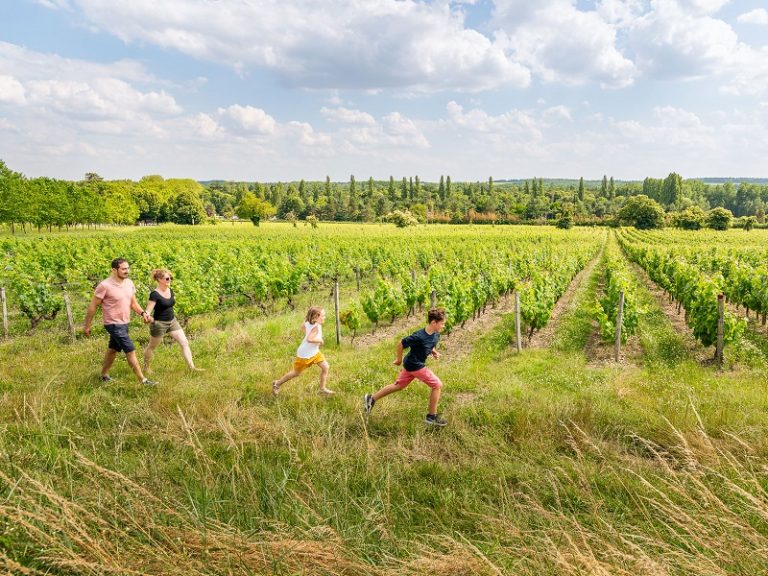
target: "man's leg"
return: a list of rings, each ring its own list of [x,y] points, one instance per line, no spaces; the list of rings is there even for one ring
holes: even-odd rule
[[[126,353],[126,357],[129,364],[140,383],[143,383],[145,378],[140,365],[137,358],[136,352],[137,351],[133,350]]]
[[[101,377],[108,376],[117,354],[117,351],[111,348],[108,348],[105,354],[103,361],[101,372]]]

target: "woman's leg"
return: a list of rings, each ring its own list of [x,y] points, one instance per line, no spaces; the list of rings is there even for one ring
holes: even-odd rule
[[[150,363],[154,354],[156,347],[161,343],[163,338],[162,336],[156,337],[152,336],[149,343],[148,347],[144,351],[143,358],[144,356],[144,367],[143,371],[148,374],[150,371]]]
[[[177,330],[169,333],[172,339],[174,339],[181,347],[183,357],[186,362],[189,369],[192,370],[196,370],[193,359],[189,343],[183,330]]]

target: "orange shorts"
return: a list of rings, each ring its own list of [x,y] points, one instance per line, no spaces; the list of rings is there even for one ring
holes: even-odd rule
[[[325,358],[321,351],[316,354],[310,358],[305,358],[295,357],[294,361],[293,366],[294,371],[301,373],[307,368],[315,364],[319,364],[325,361]]]

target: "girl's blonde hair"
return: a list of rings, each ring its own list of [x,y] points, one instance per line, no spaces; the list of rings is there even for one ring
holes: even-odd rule
[[[156,281],[158,281],[166,276],[171,276],[171,274],[169,270],[162,268],[158,269],[156,269],[152,270],[151,274],[151,278]]]
[[[306,321],[310,323],[310,324],[314,324],[321,314],[324,308],[317,306],[313,306],[309,308],[306,317]]]

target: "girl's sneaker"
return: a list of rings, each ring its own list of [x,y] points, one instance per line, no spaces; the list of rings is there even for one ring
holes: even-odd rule
[[[449,423],[438,414],[427,414],[424,421],[428,425],[442,427],[446,426]]]
[[[322,388],[319,390],[319,394],[323,396],[331,396],[335,394],[335,391],[332,390],[327,388]]]

